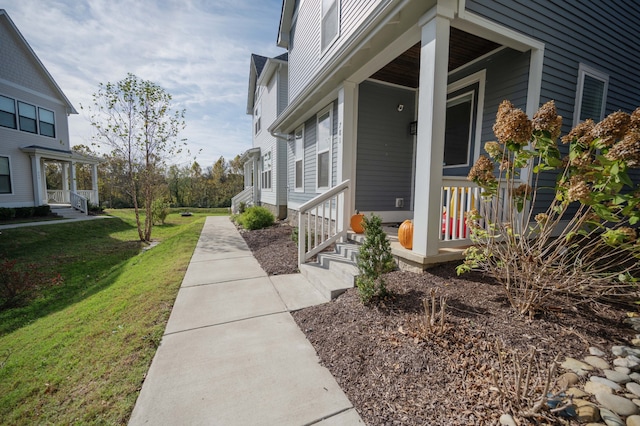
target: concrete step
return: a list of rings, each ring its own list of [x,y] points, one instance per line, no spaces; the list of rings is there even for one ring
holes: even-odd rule
[[[79,211],[74,209],[71,207],[55,207],[57,208],[52,208],[52,212],[67,219],[72,219],[86,217],[87,215]]]
[[[320,294],[328,299],[334,299],[348,289],[353,287],[353,284],[347,284],[343,278],[339,277],[330,270],[323,267],[317,263],[309,263],[301,265],[300,270],[302,274],[320,293]]]

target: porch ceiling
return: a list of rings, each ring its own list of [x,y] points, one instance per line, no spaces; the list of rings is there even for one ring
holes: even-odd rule
[[[500,47],[499,44],[471,34],[456,28],[452,27],[450,33],[449,59],[448,70],[452,71]],[[371,76],[372,79],[383,81],[407,87],[418,88],[419,84],[420,62],[420,41]]]

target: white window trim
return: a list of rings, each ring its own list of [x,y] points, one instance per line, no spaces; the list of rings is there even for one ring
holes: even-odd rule
[[[451,103],[470,96],[471,102],[471,111],[469,125],[469,132],[467,144],[467,160],[465,164],[446,165],[442,164],[444,169],[465,167],[469,167],[471,162],[471,148],[473,141],[474,136],[472,132],[473,130],[474,117],[474,113],[473,109],[475,101],[475,90],[470,90],[452,98],[447,100],[447,110],[450,103]],[[479,125],[477,123],[476,127]]]
[[[341,0],[335,0],[336,11],[337,15],[337,30],[335,36],[330,40],[326,43],[326,47],[324,49],[322,48],[324,35],[323,30],[323,22],[325,14],[323,9],[322,0],[320,2],[321,13],[320,14],[320,35],[321,39],[320,41],[321,55],[323,55],[330,50],[333,45],[340,36],[341,30]]]
[[[0,193],[0,197],[5,196],[11,196],[15,194],[15,188],[13,174],[13,170],[11,162],[11,156],[7,155],[0,155],[0,157],[3,157],[8,159],[9,172],[9,180],[11,188],[11,191],[7,193]]]
[[[8,129],[21,132],[28,133],[32,135],[36,135],[54,139],[56,138],[58,128],[56,120],[56,111],[55,111],[49,107],[45,108],[37,104],[33,103],[2,94],[1,94],[4,98],[12,100],[14,104],[14,115],[15,127],[10,127],[0,126],[4,129]],[[32,132],[22,129],[20,122],[21,115],[19,105],[21,103],[35,108],[35,123],[36,131]],[[53,124],[54,136],[51,136],[42,134],[41,122],[44,122],[41,118],[41,109],[50,112],[53,116],[53,123],[45,122],[46,124]]]
[[[264,154],[262,158],[261,179],[260,178],[261,184],[261,189],[264,190],[272,191],[272,178],[273,162],[272,151],[270,150]],[[269,169],[265,169],[265,162],[268,158]]]
[[[293,181],[294,192],[298,192],[303,193],[305,185],[305,158],[304,141],[305,131],[304,124],[294,131],[294,139],[293,143],[294,153],[294,183]],[[297,178],[296,173],[297,169],[296,164],[298,161],[302,161],[301,174],[301,180],[302,186],[300,187],[296,186],[297,182]],[[302,152],[298,153],[298,149],[296,136],[299,132],[301,133],[302,145]]]
[[[333,149],[333,141],[334,137],[333,130],[333,103],[319,112],[316,116],[316,146],[315,161],[316,165],[315,180],[316,192],[319,193],[323,192],[331,188],[332,181],[333,163],[332,153]],[[318,148],[319,137],[318,133],[320,118],[324,114],[329,113],[329,118],[328,118],[330,127],[329,131],[331,138],[328,148],[321,151]],[[318,159],[319,155],[326,152],[330,153],[329,154],[328,162],[329,166],[328,181],[328,186],[324,187],[319,187],[318,176],[319,172],[318,167]]]
[[[580,123],[580,113],[582,105],[583,93],[585,76],[588,75],[593,78],[601,81],[604,83],[602,104],[601,107],[601,113],[600,117],[593,117],[594,121],[601,121],[604,117],[608,93],[609,75],[601,71],[591,67],[581,62],[578,69],[578,78],[576,90],[576,96],[574,109],[573,122],[574,127]]]
[[[473,136],[474,149],[473,156],[469,162],[474,163],[480,156],[482,145],[481,141],[482,137],[482,128],[484,113],[485,92],[486,78],[486,68],[475,73],[449,84],[447,88],[447,94],[452,93],[477,83],[478,84],[476,118],[475,134]]]

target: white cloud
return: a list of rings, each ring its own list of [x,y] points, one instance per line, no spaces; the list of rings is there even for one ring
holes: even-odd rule
[[[67,96],[78,110],[80,105],[89,106],[99,83],[116,82],[131,72],[141,78],[153,81],[172,94],[175,109],[187,109],[187,128],[180,136],[186,137],[192,154],[201,151],[197,161],[204,167],[212,165],[220,155],[230,159],[251,146],[251,118],[245,115],[250,53],[274,56],[285,52],[275,45],[282,0],[140,0],[135,2],[123,0],[49,0],[44,8],[42,0],[8,0],[2,5]],[[82,113],[69,119],[72,144],[87,143],[92,130]]]

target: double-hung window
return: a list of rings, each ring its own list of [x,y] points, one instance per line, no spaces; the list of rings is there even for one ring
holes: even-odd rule
[[[321,33],[321,48],[322,52],[328,49],[334,41],[339,35],[339,4],[340,0],[322,0],[322,10]]]
[[[328,189],[331,183],[331,158],[332,136],[332,112],[330,107],[319,114],[317,118],[317,143],[316,164],[317,170],[316,181],[317,190],[324,190]]]
[[[12,192],[10,172],[9,157],[0,156],[0,194],[11,194]]]
[[[53,111],[48,110],[43,108],[38,108],[39,118],[39,130],[41,135],[51,137],[55,137],[55,122],[54,115]]]
[[[16,117],[16,110],[15,103],[14,99],[3,96],[0,96],[0,126],[16,129],[17,128]]]
[[[270,152],[265,153],[263,157],[261,187],[264,189],[272,189],[272,167],[271,150]]]
[[[261,114],[260,105],[257,105],[254,111],[254,134],[258,134],[260,132],[261,128]]]
[[[574,113],[574,126],[590,118],[597,122],[604,118],[609,78],[607,74],[581,63],[579,66],[576,99]]]
[[[36,107],[33,105],[18,101],[18,105],[19,119],[20,130],[31,133],[37,133],[37,122]]]
[[[297,192],[304,192],[304,129],[305,128],[301,127],[295,131],[294,136],[295,141],[294,142],[295,174],[295,178],[294,176],[295,183],[294,187]]]

